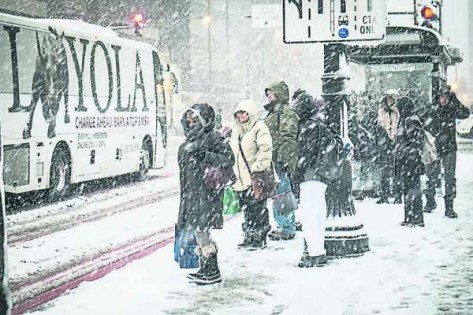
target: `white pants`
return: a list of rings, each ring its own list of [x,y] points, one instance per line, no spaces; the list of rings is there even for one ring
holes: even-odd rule
[[[325,193],[327,185],[318,181],[307,181],[300,184],[300,203],[298,212],[298,216],[301,221],[303,228],[303,234],[307,244],[307,250],[310,256],[314,256],[325,255],[326,253],[324,246],[326,221],[327,215]]]

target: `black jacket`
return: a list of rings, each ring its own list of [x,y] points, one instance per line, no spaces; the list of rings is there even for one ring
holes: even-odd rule
[[[436,96],[432,105],[431,110],[422,115],[422,120],[426,130],[430,132],[435,137],[435,141],[437,152],[440,156],[442,156],[457,150],[456,137],[456,119],[464,119],[469,117],[469,111],[457,98],[452,92],[448,104],[442,106],[439,102],[439,96]]]
[[[187,139],[180,147],[178,153],[178,161],[180,172],[180,203],[178,219],[178,227],[182,228],[185,227],[201,230],[206,230],[212,228],[221,229],[223,226],[223,190],[214,190],[206,187],[204,179],[204,171],[206,166],[210,165],[222,167],[231,167],[234,163],[234,155],[229,145],[219,133],[213,130],[215,120],[215,116],[212,108],[206,104],[196,104],[191,107],[192,110],[200,115],[202,123],[202,130],[196,133],[189,128],[184,114],[181,124],[183,125]]]
[[[316,110],[309,98],[303,95],[298,97],[294,108],[300,118],[298,126],[298,136],[297,140],[298,146],[298,181],[302,182],[310,180],[317,180],[328,184],[333,179],[331,175],[327,173],[333,165],[335,167],[339,159],[339,146],[334,141],[336,137],[333,133],[316,115]]]
[[[413,113],[415,108],[413,100],[408,97],[404,97],[398,100],[398,109],[400,113],[400,119],[398,127],[398,133],[396,139],[396,147],[395,151],[396,163],[400,170],[400,175],[403,180],[405,188],[411,188],[410,182],[411,184],[418,180],[415,178],[425,173],[425,168],[421,160],[421,155],[424,142],[424,132],[419,117]]]

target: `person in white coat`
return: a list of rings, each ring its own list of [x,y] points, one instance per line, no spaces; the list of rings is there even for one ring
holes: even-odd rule
[[[233,151],[235,158],[234,170],[237,180],[233,187],[239,197],[240,207],[243,211],[245,220],[242,226],[244,234],[244,241],[237,246],[251,250],[265,248],[267,243],[267,235],[270,230],[268,209],[266,207],[267,200],[256,200],[252,188],[251,173],[264,171],[272,167],[272,139],[268,127],[261,121],[257,121],[257,105],[252,101],[246,100],[239,103],[234,113],[235,124],[232,130],[230,141],[230,145]]]

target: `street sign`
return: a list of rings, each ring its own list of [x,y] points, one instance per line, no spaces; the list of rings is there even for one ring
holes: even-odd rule
[[[252,20],[252,28],[263,28],[280,27],[282,23],[282,19],[281,4],[268,4],[266,5],[252,5],[252,12],[251,16]]]
[[[386,0],[283,0],[283,13],[284,43],[327,43],[365,41],[383,41],[386,33]]]

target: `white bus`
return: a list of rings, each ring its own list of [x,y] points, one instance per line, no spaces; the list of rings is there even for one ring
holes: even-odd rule
[[[6,192],[17,193],[49,189],[51,199],[60,199],[66,194],[70,184],[131,173],[143,179],[150,168],[163,167],[165,163],[167,135],[165,98],[162,89],[162,67],[158,53],[151,45],[121,38],[112,30],[80,21],[24,18],[0,13],[0,111],[2,143],[4,150],[4,163],[3,176]]]

